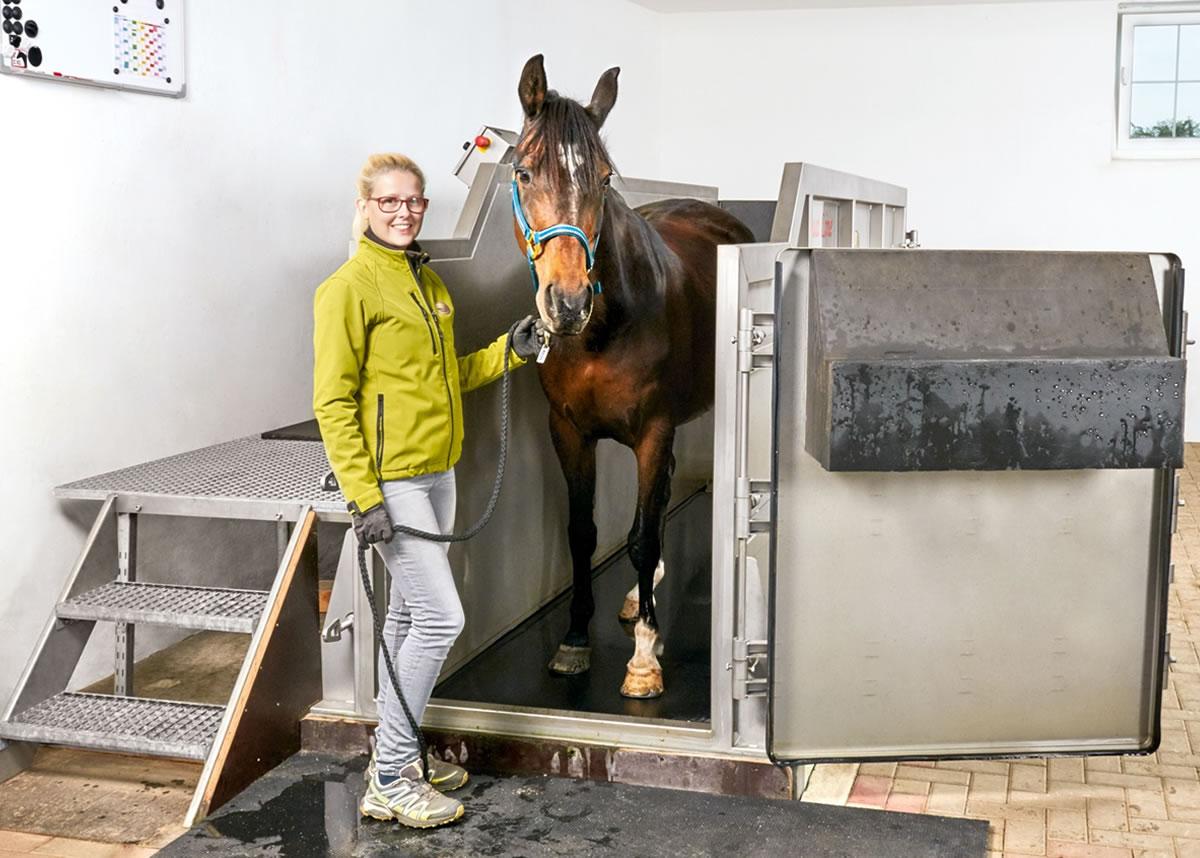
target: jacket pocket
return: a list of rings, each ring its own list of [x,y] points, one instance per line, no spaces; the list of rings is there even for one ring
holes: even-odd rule
[[[429,314],[415,293],[409,293],[411,298],[418,308],[425,322],[430,338],[434,356],[438,354],[437,340]]]
[[[376,461],[377,467],[380,477],[382,477],[382,465],[384,450],[385,433],[384,428],[385,424],[384,419],[384,394],[378,394],[377,425],[377,446]]]

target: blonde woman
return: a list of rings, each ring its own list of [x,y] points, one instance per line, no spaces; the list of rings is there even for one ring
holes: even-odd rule
[[[390,604],[383,631],[406,702],[419,724],[446,655],[463,627],[464,615],[447,558],[447,545],[393,533],[393,521],[426,531],[450,533],[455,517],[455,464],[461,455],[463,428],[460,394],[494,381],[502,375],[506,334],[483,349],[461,357],[455,352],[453,299],[416,242],[427,207],[424,174],[413,161],[397,153],[370,156],[358,180],[357,211],[364,229],[355,254],[317,289],[314,302],[314,406],[327,456],[346,499],[360,544],[376,546],[391,575]],[[375,755],[361,813],[415,827],[431,827],[453,821],[463,814],[462,802],[441,793],[466,784],[466,770],[434,759],[426,781],[416,737],[395,694],[381,658]],[[538,327],[530,315],[513,332],[511,366],[519,366],[538,349]]]

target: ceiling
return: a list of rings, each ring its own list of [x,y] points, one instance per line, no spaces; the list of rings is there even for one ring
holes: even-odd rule
[[[656,11],[669,13],[716,12],[848,8],[852,7],[938,5],[958,5],[968,3],[1029,2],[1029,0],[631,0],[636,4]],[[1060,2],[1081,2],[1081,0],[1060,0]]]

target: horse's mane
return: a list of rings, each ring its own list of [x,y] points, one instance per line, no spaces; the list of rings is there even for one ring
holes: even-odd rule
[[[613,173],[617,172],[596,126],[595,120],[585,107],[572,99],[560,96],[555,90],[546,93],[539,115],[529,122],[518,145],[518,154],[529,156],[542,164],[552,189],[557,193],[569,184],[570,178],[557,153],[572,148],[590,169],[580,170],[576,176],[581,190],[585,192],[598,190],[601,176],[589,166],[599,163],[608,163]]]

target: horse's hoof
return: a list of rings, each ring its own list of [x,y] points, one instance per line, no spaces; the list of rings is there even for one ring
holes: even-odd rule
[[[587,672],[590,668],[590,646],[579,647],[562,644],[549,665],[549,670],[555,674],[564,675],[574,675]]]
[[[639,604],[637,599],[626,597],[619,614],[619,620],[623,623],[633,623],[637,621],[639,612]]]
[[[628,698],[645,699],[656,698],[662,695],[663,691],[662,668],[631,668],[627,668],[627,674],[621,689],[621,695]]]

